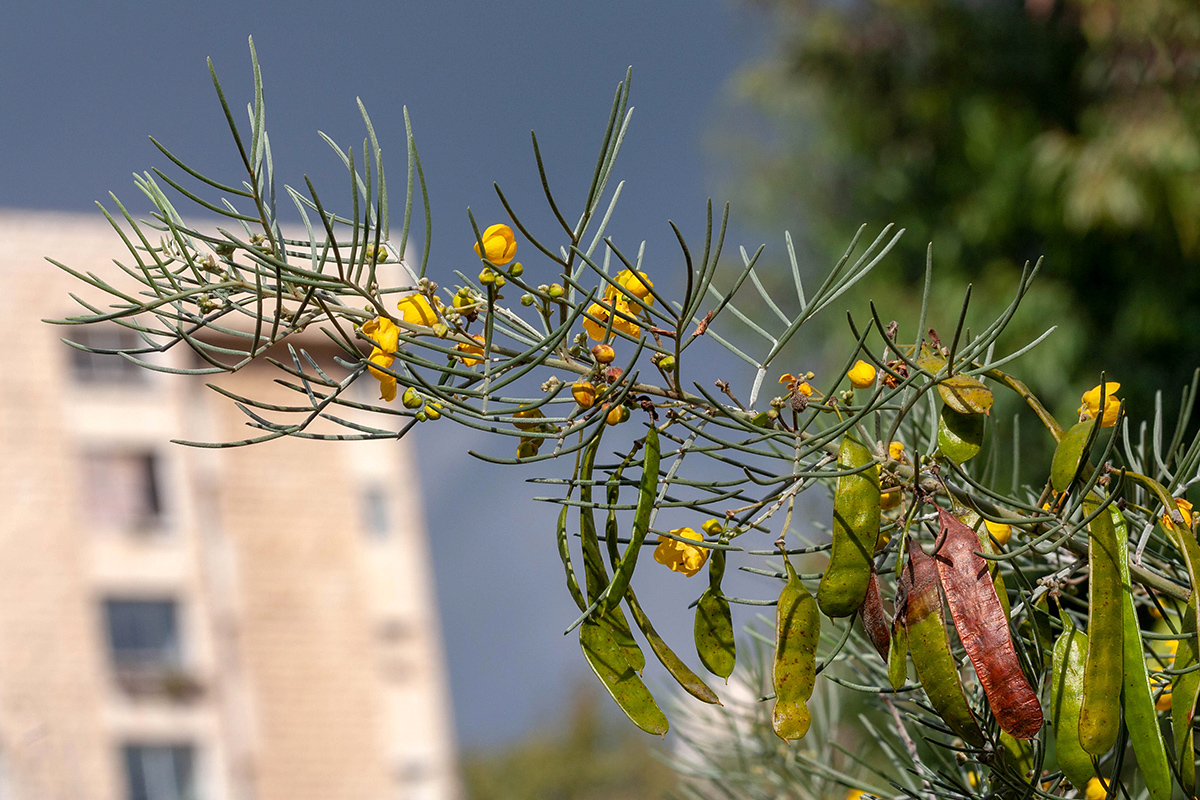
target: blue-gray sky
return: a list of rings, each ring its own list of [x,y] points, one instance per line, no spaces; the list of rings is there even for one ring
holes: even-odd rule
[[[666,220],[675,219],[692,238],[701,235],[714,158],[703,146],[731,74],[761,47],[760,21],[731,0],[552,2],[275,2],[214,0],[204,3],[113,3],[55,2],[9,4],[0,33],[0,207],[88,211],[111,190],[143,210],[129,174],[167,164],[146,138],[151,134],[193,165],[229,182],[238,182],[236,157],[207,73],[205,58],[211,56],[235,110],[252,98],[247,37],[253,34],[264,72],[269,127],[278,179],[297,186],[310,174],[328,202],[346,183],[341,165],[315,132],[321,129],[345,146],[363,139],[355,98],[363,98],[388,156],[392,181],[403,183],[403,104],[409,108],[431,193],[434,226],[431,276],[471,267],[468,204],[482,225],[504,219],[491,182],[499,181],[517,206],[545,219],[529,142],[529,129],[537,130],[552,181],[568,199],[585,190],[616,84],[633,64],[633,123],[615,175],[627,184],[611,230],[633,249],[646,238],[648,261],[665,272],[679,261]],[[586,669],[576,643],[561,631],[574,615],[553,547],[551,509],[535,507],[525,471],[482,468],[464,454],[479,441],[446,425],[417,436],[459,740],[468,747],[506,742],[552,720]],[[663,571],[660,585],[645,586],[647,605],[662,606],[668,632],[686,652],[690,623],[683,605],[700,590]],[[461,502],[464,483],[480,494],[478,503]]]

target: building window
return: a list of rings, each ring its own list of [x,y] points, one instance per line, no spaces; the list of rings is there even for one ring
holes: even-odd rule
[[[368,534],[376,538],[385,538],[390,530],[390,517],[388,511],[388,495],[383,486],[370,486],[361,491],[361,511],[363,527]]]
[[[117,451],[113,452],[92,452],[84,454],[84,500],[89,521],[96,526],[132,530],[149,528],[161,524],[163,508],[158,475],[158,458],[151,452],[140,452]]]
[[[194,747],[186,744],[164,745],[128,744],[123,749],[124,761],[129,800],[197,800]]]
[[[114,665],[119,670],[134,670],[177,671],[181,665],[181,652],[178,622],[177,603],[172,600],[149,600],[109,599],[104,602],[109,643]]]
[[[92,384],[98,383],[111,384],[140,385],[147,383],[147,371],[125,358],[112,352],[91,352],[71,347],[71,368],[76,381]],[[79,344],[101,351],[134,350],[147,346],[136,332],[116,325],[97,325],[93,326],[80,326],[72,332],[71,339]]]

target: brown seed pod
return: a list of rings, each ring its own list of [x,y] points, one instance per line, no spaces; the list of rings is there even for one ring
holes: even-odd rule
[[[987,562],[975,552],[979,547],[979,538],[970,528],[948,511],[938,508],[942,542],[935,555],[940,580],[959,637],[972,663],[1000,728],[1018,739],[1032,739],[1042,727],[1043,717],[1039,700],[1022,670],[1011,636],[1008,623],[990,575]]]
[[[890,631],[892,622],[883,607],[875,571],[872,569],[870,576],[867,592],[861,608],[861,615],[864,627],[868,637],[885,662],[887,662],[891,641],[891,635]]]

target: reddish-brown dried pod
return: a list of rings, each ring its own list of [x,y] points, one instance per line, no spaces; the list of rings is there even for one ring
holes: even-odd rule
[[[891,635],[890,631],[892,622],[883,607],[876,574],[873,568],[869,580],[867,592],[860,610],[863,625],[868,637],[885,662],[888,661],[891,642]]]
[[[977,554],[979,539],[972,530],[948,511],[938,508],[942,542],[935,555],[940,580],[959,638],[972,662],[993,713],[1001,729],[1020,740],[1036,737],[1043,723],[1043,713],[1038,698],[1021,668],[1005,615],[985,560]]]

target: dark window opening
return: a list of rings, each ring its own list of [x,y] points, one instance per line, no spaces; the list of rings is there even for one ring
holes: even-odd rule
[[[92,523],[100,526],[133,529],[151,527],[161,522],[163,508],[158,476],[158,459],[152,452],[88,452],[84,458],[84,497],[87,513]]]
[[[194,746],[185,744],[161,745],[130,744],[123,747],[123,755],[129,800],[197,800]]]

